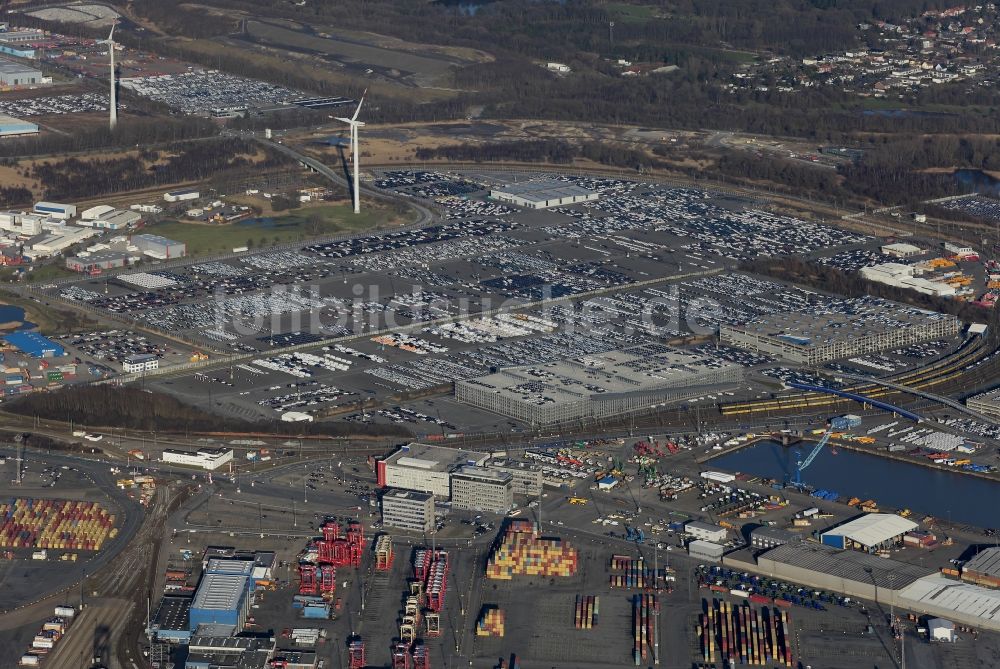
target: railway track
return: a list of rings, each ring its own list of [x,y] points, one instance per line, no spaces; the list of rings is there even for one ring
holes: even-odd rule
[[[954,382],[961,378],[968,368],[978,362],[985,360],[998,350],[983,338],[969,339],[951,355],[916,370],[886,377],[888,381],[920,390],[926,390]],[[805,392],[774,399],[725,404],[719,407],[723,416],[735,416],[762,413],[777,413],[828,408],[850,402],[850,400],[817,392]],[[863,383],[846,386],[844,390],[876,399],[882,399],[906,394],[902,391],[886,388],[874,383]],[[996,366],[995,357],[990,366]]]

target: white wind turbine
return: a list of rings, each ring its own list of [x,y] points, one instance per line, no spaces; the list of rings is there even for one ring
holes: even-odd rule
[[[110,88],[109,123],[111,131],[115,129],[117,122],[117,97],[115,73],[115,63],[114,59],[115,51],[115,44],[113,40],[113,35],[116,23],[113,23],[107,40],[99,40],[98,43],[108,45],[110,60]]]
[[[354,213],[360,213],[359,186],[359,149],[358,128],[365,125],[365,123],[357,120],[367,91],[365,90],[360,100],[357,108],[354,114],[351,118],[341,117],[335,119],[349,125],[350,133],[350,144],[353,167],[353,191]]]

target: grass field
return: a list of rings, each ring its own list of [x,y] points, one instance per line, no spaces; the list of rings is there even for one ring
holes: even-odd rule
[[[246,220],[227,225],[214,225],[187,223],[173,221],[155,224],[142,229],[146,233],[155,234],[186,243],[189,255],[201,255],[226,252],[238,247],[259,248],[316,237],[363,230],[392,223],[392,214],[388,209],[370,204],[363,208],[361,213],[355,215],[349,203],[310,207],[275,216]]]

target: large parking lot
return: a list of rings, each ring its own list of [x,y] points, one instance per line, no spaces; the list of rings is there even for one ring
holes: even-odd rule
[[[304,247],[173,266],[169,269],[63,284],[51,292],[116,316],[142,317],[160,330],[216,352],[245,355],[229,368],[158,382],[163,389],[215,403],[220,410],[240,416],[275,418],[285,411],[304,411],[318,418],[409,424],[429,433],[473,428],[518,429],[517,423],[455,403],[445,420],[430,402],[453,402],[443,396],[454,381],[485,375],[500,368],[585,356],[687,336],[713,334],[721,324],[735,324],[782,312],[852,313],[852,301],[736,271],[738,263],[753,258],[814,251],[830,256],[878,246],[876,240],[824,225],[764,211],[746,202],[700,190],[604,178],[554,177],[600,193],[600,200],[544,210],[527,210],[499,204],[485,196],[494,176],[408,170],[377,173],[376,186],[431,201],[442,200],[450,218],[428,227],[349,237]],[[752,372],[740,393],[746,398],[766,394],[791,381],[827,383],[814,372],[785,367],[766,356],[695,343],[699,352],[714,360],[740,363]],[[893,374],[951,350],[954,341],[832,363],[830,370]],[[307,353],[275,351],[285,346],[313,344]],[[417,400],[413,394],[427,394],[435,399]]]

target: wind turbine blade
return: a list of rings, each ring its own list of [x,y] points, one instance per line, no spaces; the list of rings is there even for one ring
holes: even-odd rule
[[[113,35],[115,28],[117,24],[118,23],[114,22],[111,27],[111,28],[109,35],[108,40],[110,43],[113,39]]]
[[[347,124],[351,124],[353,123],[352,119],[350,119],[343,117],[336,117],[335,120],[337,120]]]
[[[367,93],[367,89],[366,88],[362,95],[357,108],[352,118],[352,122],[353,121],[357,120],[359,114],[364,101],[364,97],[365,97]]]

